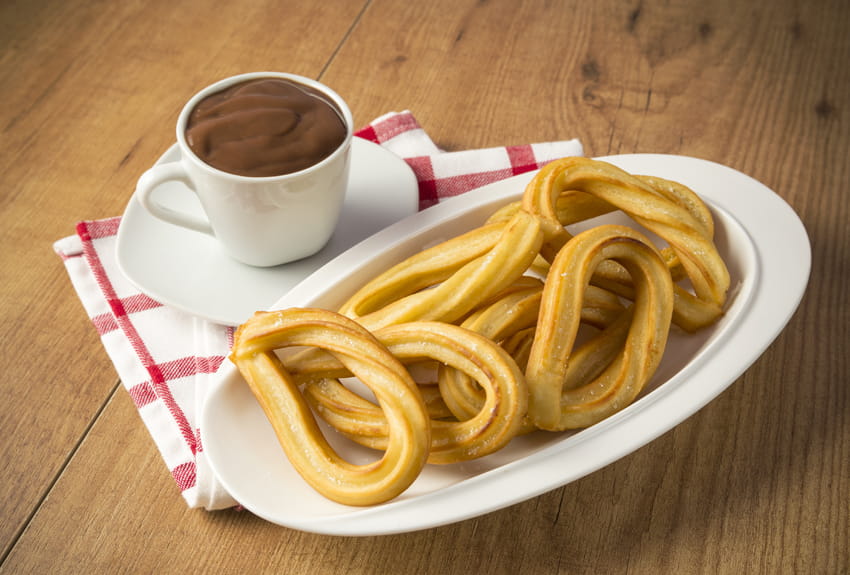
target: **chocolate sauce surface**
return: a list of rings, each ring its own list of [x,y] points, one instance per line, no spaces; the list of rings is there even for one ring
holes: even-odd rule
[[[323,95],[304,85],[283,78],[261,78],[236,84],[202,99],[192,111],[188,120],[185,135],[189,146],[200,159],[217,169],[242,176],[263,177],[292,173],[314,165],[328,156],[342,144],[346,136],[346,128],[339,112]]]

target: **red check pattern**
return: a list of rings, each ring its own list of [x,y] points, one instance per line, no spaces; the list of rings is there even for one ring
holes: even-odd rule
[[[207,322],[161,304],[139,291],[120,272],[114,254],[120,216],[106,219],[79,222],[75,234],[55,242],[54,249],[63,261],[72,283],[120,378],[159,450],[167,467],[188,505],[212,510],[237,505],[218,483],[204,456],[198,417],[209,384],[225,358],[232,343],[232,329]],[[419,180],[420,205],[423,209],[444,199],[510,176],[536,169],[555,158],[582,154],[581,144],[576,140],[445,153],[434,144],[410,112],[385,114],[357,132],[357,136],[380,144],[406,160]]]
[[[558,158],[583,154],[582,145],[576,140],[448,152],[441,151],[430,139],[410,111],[399,113],[390,113],[375,120],[367,127],[359,131],[357,135],[382,145],[406,160],[418,178],[420,197],[420,209],[424,209],[445,199],[502,179],[537,169],[548,162]]]

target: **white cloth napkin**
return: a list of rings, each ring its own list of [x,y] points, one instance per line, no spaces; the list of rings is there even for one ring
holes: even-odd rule
[[[121,217],[79,222],[75,234],[55,242],[54,250],[62,258],[71,281],[125,388],[134,402],[166,465],[188,505],[209,510],[227,508],[238,504],[219,484],[205,456],[198,422],[206,392],[219,366],[224,362],[232,341],[232,328],[208,322],[161,304],[139,291],[120,272],[115,258],[116,237]],[[450,152],[440,151],[409,111],[387,113],[357,132],[357,136],[377,143],[404,158],[416,174],[419,184],[421,209],[488,183],[535,169],[554,159],[584,154],[580,142],[573,140]]]

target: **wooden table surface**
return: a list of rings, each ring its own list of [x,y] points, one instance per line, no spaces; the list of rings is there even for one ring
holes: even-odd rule
[[[116,572],[441,573],[847,573],[850,562],[850,403],[848,366],[850,123],[850,3],[840,0],[754,2],[686,0],[509,1],[439,0],[417,3],[398,0],[112,2],[0,1],[0,180],[2,397],[0,415],[0,573]],[[139,175],[173,142],[173,124],[183,102],[202,86],[232,74],[260,70],[290,71],[325,81],[346,98],[359,126],[388,111],[410,109],[438,145],[448,150],[581,138],[588,156],[638,152],[682,154],[718,161],[751,175],[781,195],[803,219],[813,246],[813,269],[807,294],[784,332],[737,382],[697,414],[639,451],[565,487],[489,515],[430,530],[393,536],[354,538],[315,535],[281,528],[241,511],[209,512],[187,509],[68,280],[51,242],[73,233],[76,221],[122,214]]]

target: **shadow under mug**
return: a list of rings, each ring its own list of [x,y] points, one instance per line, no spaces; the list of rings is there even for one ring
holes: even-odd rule
[[[308,78],[287,73],[257,72],[230,77],[210,85],[193,96],[182,109],[177,122],[176,135],[181,157],[178,161],[157,165],[145,172],[137,182],[136,197],[144,208],[154,216],[169,223],[214,236],[229,256],[248,265],[266,267],[287,263],[315,254],[328,242],[337,224],[344,200],[348,180],[353,120],[348,106],[338,94],[323,84]],[[267,177],[251,177],[232,174],[215,168],[202,161],[190,148],[186,140],[185,132],[190,113],[203,98],[239,83],[263,78],[281,78],[306,86],[323,94],[339,112],[346,127],[346,135],[342,144],[329,156],[308,168],[293,173]],[[165,182],[181,182],[196,194],[203,209],[205,217],[173,209],[162,203],[155,193]]]

